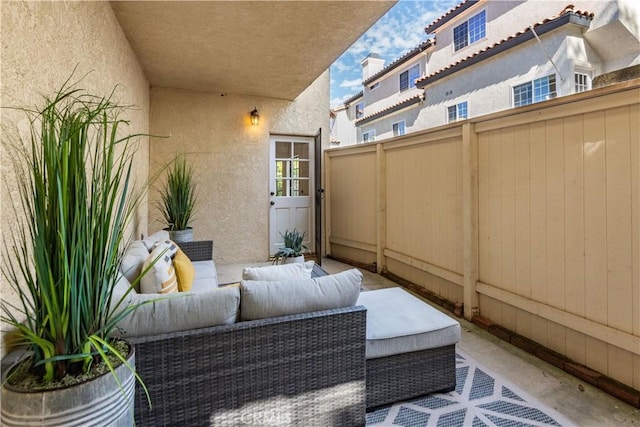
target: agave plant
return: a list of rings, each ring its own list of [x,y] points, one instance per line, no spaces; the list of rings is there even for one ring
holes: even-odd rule
[[[114,296],[113,291],[118,280],[127,227],[144,191],[132,190],[132,150],[136,135],[123,136],[122,126],[128,123],[118,117],[123,108],[111,102],[112,96],[101,98],[87,93],[67,81],[53,98],[45,98],[44,108],[24,111],[30,119],[30,137],[14,147],[14,166],[18,183],[19,201],[15,201],[16,211],[22,218],[16,225],[9,242],[5,244],[5,254],[2,272],[18,297],[19,303],[14,305],[2,300],[2,320],[15,328],[19,343],[26,344],[32,349],[32,369],[44,383],[62,379],[66,374],[87,373],[93,363],[102,360],[113,374],[114,368],[106,354],[111,354],[132,369],[110,335],[117,323],[138,306],[124,306],[125,296]]]
[[[167,181],[161,192],[161,210],[165,221],[170,231],[183,230],[187,229],[191,218],[194,212],[196,203],[196,188],[193,176],[194,172],[193,167],[187,164],[184,156],[178,156],[168,170],[167,175]]]
[[[280,232],[280,234],[283,239],[283,247],[279,249],[274,256],[273,261],[274,265],[282,258],[302,256],[303,251],[307,251],[308,247],[303,244],[304,239],[306,236],[306,232],[300,233],[295,227],[293,231],[286,230],[284,234]]]

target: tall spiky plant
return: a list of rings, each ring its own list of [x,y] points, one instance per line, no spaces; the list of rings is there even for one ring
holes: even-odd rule
[[[167,181],[161,192],[161,210],[165,221],[170,231],[185,230],[188,228],[190,220],[194,212],[196,204],[196,187],[194,179],[194,166],[188,165],[183,155],[177,157],[169,168],[167,174]]]
[[[111,353],[128,366],[124,354],[117,350],[110,335],[116,324],[138,306],[130,306],[119,310],[126,296],[114,297],[113,291],[118,279],[127,226],[143,193],[132,189],[132,144],[138,135],[121,136],[126,121],[119,118],[122,108],[111,101],[111,96],[103,98],[90,95],[67,81],[53,98],[45,98],[44,107],[25,111],[31,123],[29,140],[24,142],[22,153],[16,152],[14,157],[19,194],[18,211],[21,207],[24,221],[18,223],[6,248],[2,272],[21,302],[16,306],[2,300],[2,320],[16,328],[19,339],[33,350],[33,366],[44,382],[59,380],[68,373],[87,372],[93,361],[103,360],[113,374],[114,368],[105,354]]]
[[[286,230],[284,234],[280,232],[280,234],[283,239],[283,246],[273,255],[273,263],[277,265],[281,258],[296,257],[301,256],[304,251],[308,251],[308,247],[303,244],[306,235],[306,231],[301,234],[295,227],[293,231]]]

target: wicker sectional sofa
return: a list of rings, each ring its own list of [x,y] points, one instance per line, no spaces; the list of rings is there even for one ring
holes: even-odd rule
[[[136,348],[136,369],[148,389],[152,402],[151,409],[140,384],[136,386],[135,417],[137,426],[188,426],[287,425],[360,426],[365,424],[365,338],[366,310],[359,306],[245,322],[177,333],[135,338],[131,340]]]
[[[349,274],[329,276],[316,265],[310,273],[320,281],[309,306],[318,308],[305,311],[299,304],[306,295],[296,295],[298,282],[287,282],[288,290],[277,289],[278,282],[242,282],[242,292],[244,304],[240,304],[241,289],[237,286],[219,287],[212,281],[210,291],[172,294],[165,299],[142,306],[120,325],[119,334],[136,347],[136,371],[144,382],[151,400],[150,407],[143,386],[136,385],[135,416],[136,426],[176,426],[295,425],[356,426],[365,424],[365,344],[366,308],[355,305],[363,276],[355,270]],[[180,248],[194,264],[213,263],[212,241],[179,243]],[[261,317],[262,301],[272,307],[286,299],[293,313]],[[135,293],[133,303],[158,296]],[[333,289],[333,303],[325,304],[325,289]],[[274,294],[264,294],[264,289],[276,289]],[[347,304],[341,303],[345,294],[351,302]],[[303,282],[313,288],[307,275]],[[326,299],[331,300],[330,291]]]
[[[197,312],[216,312],[209,305],[213,294],[227,295],[236,292],[239,322],[223,314],[213,326],[191,321],[193,327],[159,333],[147,324],[141,329],[155,332],[124,336],[136,347],[136,368],[150,395],[152,406],[148,404],[143,387],[136,385],[135,418],[137,426],[170,426],[177,425],[202,426],[285,425],[364,426],[366,410],[437,391],[448,391],[455,388],[455,344],[460,336],[459,324],[401,289],[391,289],[359,293],[362,275],[353,269],[357,286],[352,303],[319,309],[251,318],[249,305],[261,305],[260,292],[279,283],[242,282],[242,294],[238,287],[221,287],[215,292],[200,295],[184,302],[185,317]],[[180,243],[181,249],[196,263],[212,262],[212,241]],[[295,306],[300,298],[294,285],[266,300],[269,307],[289,298]],[[325,285],[349,272],[330,276],[315,265],[311,274]],[[151,313],[145,305],[142,318],[154,320],[156,308],[161,318],[168,317],[155,305]],[[332,298],[326,286],[319,286],[321,299]],[[354,280],[351,276],[348,292],[353,292]],[[179,299],[170,302],[182,307]]]

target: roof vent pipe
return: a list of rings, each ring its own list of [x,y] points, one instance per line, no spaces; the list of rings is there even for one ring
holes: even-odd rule
[[[564,79],[558,68],[551,57],[548,52],[542,44],[540,39],[533,26],[530,27],[530,28],[540,46],[553,66],[559,76],[561,81],[564,81]]]

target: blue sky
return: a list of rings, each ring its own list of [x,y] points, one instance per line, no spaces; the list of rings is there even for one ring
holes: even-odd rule
[[[348,97],[357,93],[362,90],[361,80],[362,70],[360,63],[370,52],[375,52],[385,59],[385,66],[404,53],[412,49],[427,38],[424,28],[452,8],[461,2],[461,0],[401,0],[395,5],[342,55],[331,66],[330,103],[332,107],[337,107]]]

